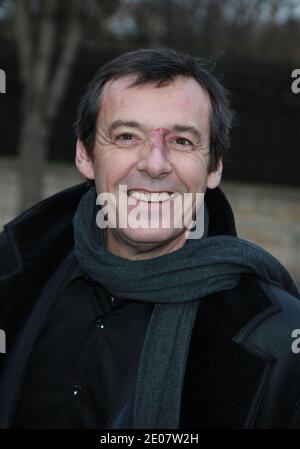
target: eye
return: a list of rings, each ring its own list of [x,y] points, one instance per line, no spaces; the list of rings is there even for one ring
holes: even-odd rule
[[[188,147],[188,146],[191,147],[193,146],[193,144],[189,139],[182,137],[174,137],[176,138],[172,139],[171,143],[175,143],[177,145]]]
[[[139,142],[139,138],[135,135],[134,134],[125,132],[125,133],[118,134],[114,139],[114,141],[116,144],[129,146],[130,145],[135,145]]]
[[[116,137],[116,140],[126,141],[131,140],[135,137],[132,134],[128,133],[124,133],[119,135]]]

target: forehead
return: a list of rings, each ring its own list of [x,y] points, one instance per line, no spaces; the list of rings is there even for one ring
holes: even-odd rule
[[[197,81],[190,77],[178,77],[173,81],[162,87],[158,87],[154,84],[144,84],[139,86],[129,87],[135,80],[136,76],[126,76],[106,83],[102,92],[99,119],[106,121],[121,119],[127,119],[141,121],[153,122],[153,126],[163,126],[163,122],[169,122],[173,120],[177,123],[184,121],[196,125],[200,122],[203,125],[208,125],[211,111],[211,104],[209,94]]]

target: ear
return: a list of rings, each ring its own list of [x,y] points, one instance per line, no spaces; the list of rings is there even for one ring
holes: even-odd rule
[[[217,164],[217,166],[215,170],[209,173],[207,181],[207,187],[211,189],[213,189],[217,187],[220,183],[222,174],[223,166],[222,160],[219,160]]]
[[[94,166],[94,165],[83,144],[79,139],[77,139],[76,146],[76,158],[75,160],[76,166],[82,176],[88,179],[95,179]]]

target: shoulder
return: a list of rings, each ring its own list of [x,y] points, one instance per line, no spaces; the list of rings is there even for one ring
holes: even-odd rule
[[[267,311],[260,316],[256,317],[256,321],[252,325],[249,334],[249,341],[258,346],[262,347],[264,351],[273,355],[277,359],[281,357],[296,361],[293,356],[293,342],[298,330],[300,330],[300,299],[279,286],[263,281],[259,281],[259,285],[271,303]]]
[[[270,283],[263,281],[259,281],[260,285],[271,300],[278,303],[283,311],[287,312],[287,313],[300,310],[300,298],[295,296],[284,289],[278,285]]]
[[[81,198],[90,187],[90,183],[85,182],[61,191],[50,197],[45,199],[24,212],[5,225],[0,237],[0,252],[1,256],[0,267],[0,277],[22,267],[23,263],[38,258],[40,254],[48,251],[52,254],[55,250],[53,244],[57,239],[63,247],[65,240],[65,234],[72,235],[72,220],[77,208],[77,206]]]
[[[14,252],[10,241],[8,235],[4,230],[0,234],[0,252],[1,256],[0,271],[0,278],[6,274],[7,273],[9,273],[15,269],[16,264],[16,260]]]
[[[196,326],[199,330],[207,328],[209,322],[210,332],[214,328],[215,333],[220,334],[220,338],[230,335],[236,342],[240,342],[251,335],[257,335],[257,340],[263,339],[265,344],[265,335],[270,336],[269,340],[270,344],[275,343],[272,339],[271,335],[276,335],[285,337],[287,342],[291,340],[290,334],[294,328],[300,328],[300,300],[283,289],[261,280],[255,274],[246,274],[240,276],[240,280],[234,288],[209,295],[200,302],[197,315],[197,322]]]

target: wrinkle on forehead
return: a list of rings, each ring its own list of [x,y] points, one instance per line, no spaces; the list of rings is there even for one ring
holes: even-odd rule
[[[184,120],[201,125],[203,135],[210,135],[210,123],[212,108],[209,93],[196,81],[192,78],[184,78],[178,77],[173,82],[166,86],[158,87],[148,84],[132,87],[130,85],[136,76],[126,76],[114,80],[110,80],[105,84],[102,92],[100,101],[101,105],[97,119],[99,123],[108,123],[120,118],[126,120],[130,115],[130,120],[141,122],[149,129],[149,125],[153,124],[153,117],[158,117],[159,121],[156,122],[155,136],[160,135],[167,136],[170,130],[160,127],[160,123],[167,126],[166,118],[170,118],[169,122],[176,123],[180,123]]]

